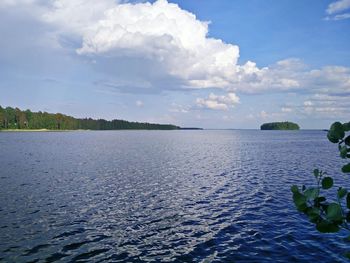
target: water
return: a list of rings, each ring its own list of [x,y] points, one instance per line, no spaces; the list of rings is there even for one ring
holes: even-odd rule
[[[343,161],[339,158],[336,146],[327,141],[325,131],[238,131],[124,131],[25,133],[0,133],[0,261],[9,262],[221,262],[308,262],[315,260],[322,262],[345,262],[342,256],[346,246],[337,235],[319,234],[305,217],[297,213],[291,200],[290,185],[313,183],[312,170],[317,166],[335,176],[335,184],[345,183],[339,171]]]

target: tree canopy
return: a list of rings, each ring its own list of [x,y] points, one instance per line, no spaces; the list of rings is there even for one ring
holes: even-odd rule
[[[287,122],[279,122],[265,123],[261,125],[260,129],[263,130],[299,130],[300,128],[298,124],[291,122],[285,121]]]
[[[60,130],[75,130],[79,129],[88,130],[110,130],[133,129],[158,130],[171,130],[180,129],[180,127],[169,124],[155,124],[149,123],[131,122],[117,119],[110,121],[102,119],[97,120],[90,118],[79,119],[59,113],[54,114],[45,112],[32,112],[28,110],[23,111],[18,108],[14,108],[8,107],[4,108],[0,106],[0,129],[37,129]]]

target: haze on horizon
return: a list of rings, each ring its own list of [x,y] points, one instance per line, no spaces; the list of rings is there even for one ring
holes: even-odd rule
[[[183,127],[224,128],[257,128],[264,122],[289,120],[298,123],[303,129],[326,128],[334,121],[350,121],[350,0],[312,0],[308,1],[238,0],[202,0],[115,1],[111,0],[1,0],[0,8],[0,105],[16,107],[38,111],[59,112],[77,117],[87,117],[176,124]]]

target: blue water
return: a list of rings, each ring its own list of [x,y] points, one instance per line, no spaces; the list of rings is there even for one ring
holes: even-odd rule
[[[316,167],[323,169],[335,177],[335,184],[345,183],[339,170],[343,161],[339,158],[336,146],[328,142],[324,131],[214,131],[112,131],[29,133],[0,133],[0,261],[11,262],[251,262],[345,262],[342,254],[347,247],[337,235],[319,234],[307,220],[294,209],[289,188],[293,184],[313,184],[312,170]]]

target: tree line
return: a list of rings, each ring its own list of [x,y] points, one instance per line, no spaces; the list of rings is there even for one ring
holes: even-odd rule
[[[273,122],[271,123],[265,123],[260,127],[262,131],[263,130],[299,130],[300,128],[298,124],[291,122]]]
[[[33,112],[29,110],[24,111],[17,108],[8,107],[4,108],[0,106],[0,129],[37,129],[60,130],[76,130],[80,129],[87,130],[111,130],[134,129],[157,130],[171,130],[180,129],[180,127],[169,124],[158,124],[134,122],[116,119],[111,121],[100,119],[96,120],[91,118],[76,118],[59,113],[54,114],[45,112]]]

